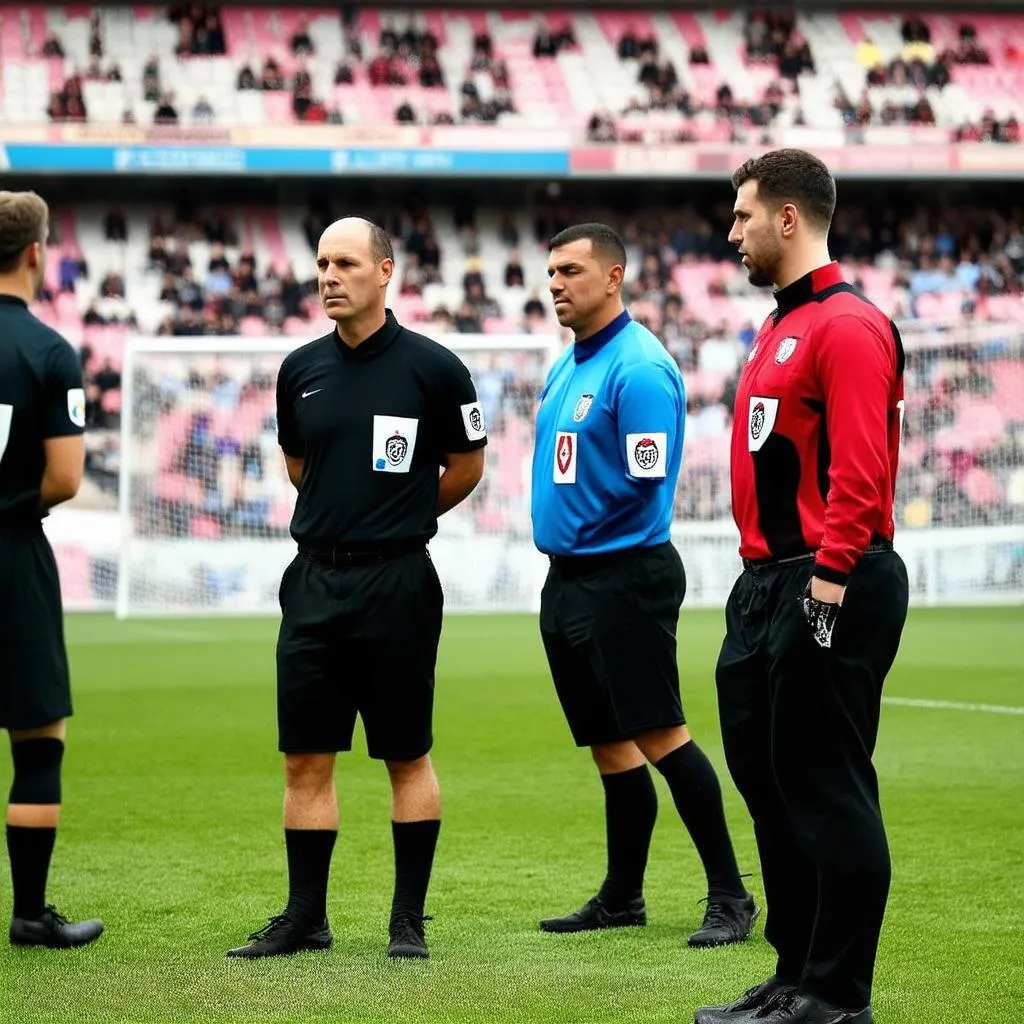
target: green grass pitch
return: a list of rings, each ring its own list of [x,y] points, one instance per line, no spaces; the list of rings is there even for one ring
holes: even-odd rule
[[[95,947],[61,953],[0,948],[0,1021],[10,1024],[233,1022],[690,1022],[695,1006],[727,999],[769,973],[773,961],[759,924],[753,940],[739,948],[691,952],[684,940],[701,918],[702,872],[661,779],[656,778],[661,807],[646,890],[651,924],[646,929],[565,937],[540,934],[538,918],[572,909],[590,896],[603,875],[604,849],[601,790],[588,755],[573,748],[550,685],[534,621],[528,617],[449,617],[439,665],[434,758],[444,792],[445,818],[428,908],[431,960],[425,963],[389,963],[383,955],[392,876],[388,788],[383,767],[366,759],[361,735],[337,771],[343,823],[331,877],[329,912],[337,940],[331,952],[256,964],[228,961],[223,954],[284,905],[285,879],[280,817],[282,774],[274,723],[273,620],[117,621],[78,615],[67,622],[76,700],[65,765],[65,810],[48,895],[71,916],[102,915],[109,930]],[[876,1019],[882,1024],[981,1024],[1017,1020],[1024,1007],[1024,714],[892,703],[884,711],[877,761],[894,862],[894,881],[876,980]],[[887,694],[901,699],[1024,707],[1024,609],[914,610]],[[762,893],[749,820],[724,769],[711,678],[721,632],[721,613],[684,611],[679,632],[684,700],[694,735],[720,767],[736,846],[757,896]],[[6,858],[0,858],[0,908],[10,913]],[[6,793],[10,768],[3,758],[0,783]]]

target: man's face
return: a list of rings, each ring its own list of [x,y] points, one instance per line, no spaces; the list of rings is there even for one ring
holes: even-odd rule
[[[548,265],[549,287],[554,303],[556,317],[562,326],[572,329],[578,334],[586,328],[614,294],[617,286],[612,275],[612,269],[594,255],[591,240],[582,239],[551,250]]]
[[[335,225],[325,231],[319,242],[317,260],[319,295],[325,314],[336,322],[347,322],[358,318],[380,302],[382,293],[391,277],[393,264],[389,259],[376,264],[370,250],[370,231],[367,225],[355,221],[349,224]]]
[[[728,237],[729,242],[736,245],[742,257],[742,261],[748,272],[748,280],[756,287],[768,287],[775,283],[782,260],[782,246],[778,225],[778,211],[772,212],[757,197],[758,186],[756,181],[748,180],[739,187],[734,205],[734,221]]]

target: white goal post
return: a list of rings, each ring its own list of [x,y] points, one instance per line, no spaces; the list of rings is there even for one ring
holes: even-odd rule
[[[288,531],[295,493],[288,480],[276,438],[274,385],[282,358],[306,340],[204,337],[135,339],[128,348],[123,369],[119,511],[121,537],[116,610],[119,617],[143,616],[277,613],[280,576],[296,550]],[[518,611],[534,606],[548,564],[532,545],[529,486],[534,399],[561,344],[552,336],[453,335],[437,338],[467,363],[475,381],[488,424],[488,466],[484,480],[468,500],[444,516],[429,549],[445,588],[446,608],[453,611]]]
[[[292,338],[136,338],[125,353],[122,406],[117,612],[118,616],[277,614],[280,574],[295,551],[287,529],[295,494],[286,477],[274,430],[274,383],[283,355],[302,342]],[[903,331],[907,355],[907,411],[897,509],[897,548],[907,561],[914,604],[1024,603],[1024,327],[988,324],[984,330],[907,325]],[[488,419],[489,443],[486,479],[466,503],[443,517],[431,548],[451,611],[536,611],[547,563],[531,544],[530,475],[535,397],[560,344],[554,337],[449,335],[438,339],[460,355],[473,373]],[[690,419],[673,534],[688,572],[686,607],[723,606],[739,568],[735,528],[728,516],[728,446],[721,422],[711,437],[695,413]]]

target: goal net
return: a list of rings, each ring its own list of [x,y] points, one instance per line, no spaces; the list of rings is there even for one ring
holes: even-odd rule
[[[287,478],[276,435],[275,388],[279,364],[293,345],[286,339],[201,338],[136,341],[129,349],[124,366],[120,506],[121,546],[117,607],[118,616],[276,613],[281,573],[296,551],[288,531],[296,493]],[[519,611],[534,604],[548,564],[532,545],[529,486],[534,402],[558,344],[552,337],[453,336],[440,339],[461,357],[473,375],[488,425],[488,465],[484,480],[467,501],[444,516],[430,550],[444,585],[448,610]]]
[[[281,572],[295,552],[288,530],[294,499],[276,440],[274,390],[278,366],[290,347],[289,339],[201,338],[138,340],[128,350],[123,377],[117,608],[119,615],[276,613]],[[907,325],[902,328],[907,356],[907,401],[897,501],[897,547],[907,562],[914,603],[1024,602],[1024,329],[1016,325]],[[547,563],[531,544],[530,476],[535,398],[558,347],[553,338],[452,335],[442,340],[461,356],[472,371],[489,423],[488,465],[484,480],[468,501],[443,517],[430,549],[445,587],[447,609],[455,611],[529,611],[536,610]],[[687,569],[687,607],[722,607],[739,570],[736,532],[730,517],[728,380],[688,374],[691,408],[673,534]]]

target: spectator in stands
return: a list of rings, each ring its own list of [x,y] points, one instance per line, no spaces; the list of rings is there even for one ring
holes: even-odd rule
[[[41,48],[41,55],[45,58],[57,58],[62,59],[66,56],[59,37],[55,33],[51,32],[46,35]]]
[[[337,66],[334,78],[334,85],[350,85],[354,83],[354,73],[351,64],[343,59]]]
[[[99,10],[94,10],[90,17],[88,46],[90,57],[97,60],[104,55],[103,40],[103,31]]]
[[[172,102],[171,93],[164,93],[161,97],[158,105],[154,113],[154,123],[162,125],[178,125],[178,113]]]
[[[505,287],[509,288],[524,287],[525,281],[525,276],[519,252],[513,248],[509,253],[504,275]]]
[[[483,328],[482,319],[478,310],[467,301],[463,301],[455,315],[453,323],[457,333],[470,334],[482,333]]]
[[[237,78],[236,87],[238,91],[249,90],[255,90],[259,88],[259,84],[253,71],[250,65],[246,62],[239,71]]]
[[[123,242],[127,240],[127,222],[123,209],[116,207],[108,212],[104,221],[104,226],[105,236],[108,241]]]
[[[636,59],[639,55],[639,41],[634,30],[630,27],[623,32],[619,39],[617,46],[617,55],[621,61]]]
[[[315,49],[309,30],[308,24],[304,17],[298,23],[290,41],[292,53],[296,55],[310,55],[314,53]]]
[[[63,293],[74,293],[76,282],[81,278],[88,277],[88,266],[77,249],[66,249],[61,256],[58,267],[59,290]]]
[[[200,95],[197,99],[192,111],[192,118],[195,123],[202,124],[209,124],[213,122],[215,118],[215,112],[210,102],[206,96]]]
[[[417,118],[415,112],[408,99],[406,99],[396,108],[395,117],[396,122],[400,124],[411,124],[416,123]]]
[[[142,83],[143,89],[143,98],[148,102],[157,102],[161,94],[160,70],[158,57],[152,56],[147,62],[143,69]]]
[[[280,66],[276,60],[271,56],[267,56],[263,64],[261,78],[261,88],[265,91],[278,91],[286,88],[286,83]]]
[[[421,86],[425,88],[444,88],[445,84],[443,73],[440,65],[435,55],[423,56],[419,71],[419,81]]]
[[[558,52],[558,44],[554,37],[550,32],[545,24],[542,23],[538,28],[534,38],[533,49],[533,56],[536,58],[553,58],[557,56]]]
[[[99,291],[101,298],[119,298],[123,299],[125,296],[125,286],[123,277],[119,274],[113,271],[109,271],[101,281]]]

